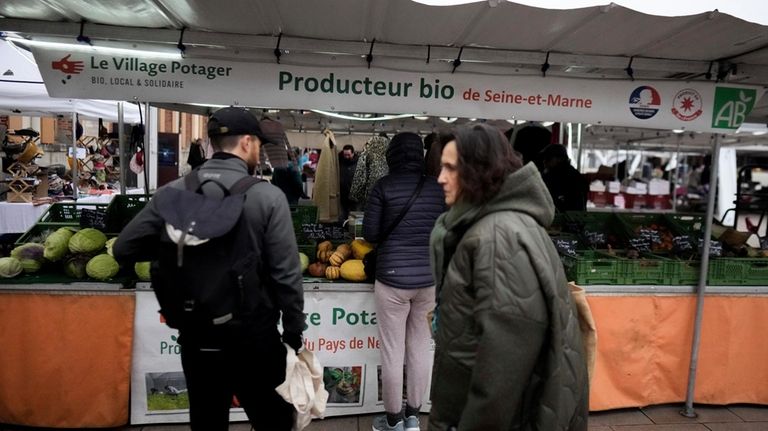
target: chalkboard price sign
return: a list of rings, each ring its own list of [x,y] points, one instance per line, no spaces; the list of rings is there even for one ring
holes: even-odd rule
[[[634,249],[641,252],[651,252],[651,240],[648,238],[639,237],[641,238],[632,238],[629,240],[630,248]]]
[[[673,237],[673,246],[675,250],[680,251],[688,251],[693,250],[693,244],[691,243],[691,239],[689,235],[682,235]]]
[[[345,230],[342,226],[318,224],[311,223],[309,224],[302,224],[301,227],[302,231],[307,239],[314,240],[344,240]]]
[[[106,210],[100,210],[80,209],[80,227],[85,228],[93,228],[101,230],[106,230]]]
[[[578,244],[578,240],[573,239],[569,239],[553,238],[552,240],[558,252],[561,254],[574,257],[577,256],[576,249]]]
[[[601,246],[606,244],[606,237],[605,233],[597,232],[585,231],[584,234],[589,244],[596,247]]]
[[[653,243],[658,244],[662,242],[660,233],[652,229],[642,228],[637,232],[641,238],[645,238],[649,240]]]
[[[710,241],[710,246],[709,248],[710,252],[710,256],[714,257],[718,257],[722,256],[723,252],[723,247],[722,242],[718,241]],[[703,250],[703,239],[699,237],[699,242],[698,247],[700,254]]]

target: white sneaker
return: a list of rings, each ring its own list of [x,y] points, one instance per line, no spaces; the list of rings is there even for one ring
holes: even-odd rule
[[[409,416],[405,418],[405,431],[420,431],[420,424],[419,417],[414,415],[415,416]]]

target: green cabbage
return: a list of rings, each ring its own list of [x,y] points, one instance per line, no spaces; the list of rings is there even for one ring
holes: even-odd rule
[[[0,277],[5,278],[11,278],[16,276],[20,274],[23,270],[21,262],[17,259],[13,257],[4,257],[0,259]]]
[[[99,254],[88,261],[86,268],[86,272],[89,277],[102,281],[108,280],[116,275],[119,270],[119,266],[116,260],[111,256],[107,254]]]
[[[303,253],[299,253],[299,255],[301,266],[301,271],[302,273],[306,271],[309,265],[309,259],[307,255]]]
[[[42,244],[34,243],[27,243],[13,249],[10,256],[19,260],[25,272],[30,273],[38,271],[45,260],[44,255],[44,247]]]
[[[140,281],[150,281],[150,272],[151,262],[137,262],[134,266],[134,270]]]
[[[74,233],[70,228],[61,228],[56,231],[47,237],[44,243],[44,257],[51,261],[57,261],[64,257],[68,251],[68,245],[70,240]]]
[[[71,277],[80,279],[85,278],[86,274],[86,266],[92,255],[85,255],[79,254],[81,255],[75,255],[71,257],[65,262],[64,266],[64,270],[65,274]]]
[[[113,237],[106,242],[105,247],[106,245],[107,254],[114,257],[113,250],[114,243],[116,242],[117,238],[118,237]]]
[[[68,243],[69,249],[72,253],[86,253],[99,251],[105,246],[107,239],[105,234],[98,230],[93,228],[85,228],[74,234]]]

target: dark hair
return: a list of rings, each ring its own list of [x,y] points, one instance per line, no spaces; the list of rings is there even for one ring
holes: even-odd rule
[[[353,152],[354,154],[355,150],[354,147],[351,145],[348,144],[343,146],[342,151],[349,150]]]
[[[493,196],[497,194],[507,176],[522,167],[522,161],[516,156],[504,135],[496,128],[483,124],[475,124],[457,128],[453,134],[456,143],[458,156],[458,179],[461,192],[460,198],[474,204],[482,204],[488,202]]]

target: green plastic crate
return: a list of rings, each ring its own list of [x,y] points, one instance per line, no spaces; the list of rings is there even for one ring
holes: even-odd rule
[[[151,195],[137,194],[135,195],[121,194],[113,197],[113,198],[106,210],[107,214],[106,219],[106,230],[111,233],[118,233],[144,208],[151,198]]]
[[[665,214],[631,214],[621,214],[617,217],[624,224],[628,242],[631,238],[638,238],[637,230],[642,227],[651,228],[654,224],[657,228],[656,231],[660,233],[663,239],[665,230],[669,235],[668,242],[664,242],[660,244],[653,244],[651,248],[653,253],[663,253],[671,251],[673,246],[672,242],[672,238],[680,235],[689,234],[689,232],[682,228],[673,220]]]
[[[568,280],[581,285],[600,284],[615,285],[620,284],[624,284],[624,279],[623,268],[620,260],[614,257],[602,252],[591,250],[578,252],[576,256],[561,256]]]
[[[623,284],[632,285],[648,285],[671,284],[672,279],[669,266],[675,262],[649,253],[641,253],[639,258],[632,259],[624,257],[617,257],[621,263],[623,275]]]
[[[748,285],[752,286],[761,285],[768,285],[768,258],[714,258],[710,260],[709,277],[709,284],[714,285]]]
[[[53,226],[58,225],[79,225],[81,209],[100,210],[108,209],[106,204],[68,202],[53,203],[40,218],[37,223]]]
[[[564,232],[579,235],[584,248],[601,249],[605,249],[609,245],[613,248],[617,249],[624,248],[625,244],[624,239],[626,236],[625,228],[614,213],[606,212],[600,212],[570,211],[565,213],[562,224]],[[595,240],[595,234],[602,236],[603,240]]]

